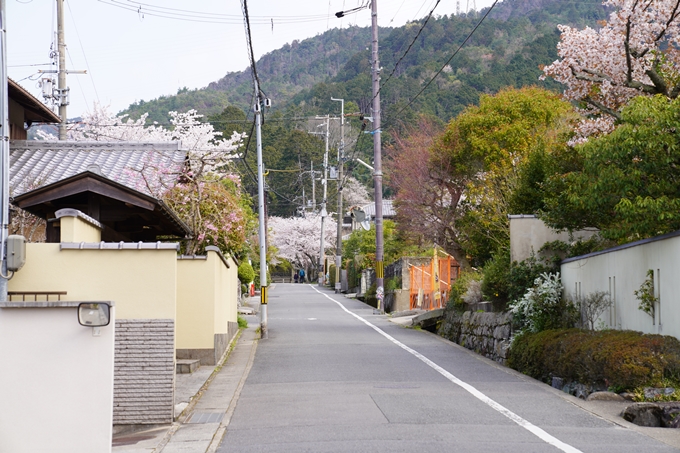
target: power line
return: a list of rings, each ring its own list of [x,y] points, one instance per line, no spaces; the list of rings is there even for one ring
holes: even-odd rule
[[[396,116],[401,113],[413,104],[413,103],[429,86],[441,73],[444,69],[460,51],[472,36],[478,28],[497,4],[499,0],[495,0],[493,4],[489,8],[484,15],[458,48],[430,80],[411,100],[407,105],[394,114]]]
[[[421,26],[413,39],[404,53],[399,59],[390,73],[380,87],[374,98],[378,95],[384,86],[385,86],[397,69],[399,65],[409,52],[415,43],[434,12],[434,11],[439,4],[441,0],[436,0],[435,4],[426,18],[424,22]]]
[[[101,102],[98,93],[89,64],[87,57],[85,53],[84,47],[81,39],[79,33],[75,19],[74,19],[72,11],[70,7],[70,2],[66,2],[69,9],[69,13],[71,14],[71,18],[81,49],[85,62],[87,69],[88,74],[90,77],[95,93],[96,99],[97,97],[97,101],[101,106]],[[70,53],[69,54],[69,58],[71,58]],[[81,88],[82,91],[82,85]],[[84,91],[83,94],[84,97]]]
[[[150,16],[192,22],[226,24],[238,24],[242,22],[242,17],[234,15],[176,9],[163,7],[132,1],[123,2],[119,0],[97,0],[101,3],[136,13],[142,18]],[[268,24],[274,20],[278,23],[287,24],[291,24],[322,21],[327,19],[327,15],[314,15],[312,16],[259,16],[254,19],[252,23],[261,24]]]

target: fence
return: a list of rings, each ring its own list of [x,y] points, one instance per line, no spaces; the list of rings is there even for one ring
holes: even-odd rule
[[[442,258],[437,256],[428,263],[430,264],[416,265],[409,264],[410,284],[410,309],[419,309],[430,310],[444,307],[448,299],[452,281],[458,277],[459,269],[458,263],[449,256]]]

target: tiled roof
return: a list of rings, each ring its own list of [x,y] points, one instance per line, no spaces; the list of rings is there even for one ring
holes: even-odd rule
[[[383,200],[383,206],[382,210],[383,218],[392,218],[396,216],[396,212],[393,205],[393,200]],[[371,203],[360,207],[371,219],[375,219],[375,203]]]
[[[150,143],[117,142],[29,141],[15,140],[10,142],[10,186],[13,197],[43,186],[57,182],[88,170],[101,175],[118,183],[148,195],[153,195],[139,172],[151,168],[161,169],[162,183],[173,183],[183,166],[186,156],[186,151],[180,149],[180,142]]]

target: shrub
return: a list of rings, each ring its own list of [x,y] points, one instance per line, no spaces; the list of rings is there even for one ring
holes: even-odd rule
[[[680,376],[680,340],[670,336],[643,334],[639,332],[610,330],[592,332],[576,329],[560,329],[534,333],[526,332],[515,338],[509,352],[507,363],[509,367],[548,383],[554,375],[569,381],[621,390],[630,390],[642,386],[655,386],[663,379],[677,380]]]
[[[513,262],[510,268],[508,296],[508,301],[516,301],[522,298],[527,291],[532,288],[536,279],[540,277],[543,273],[559,272],[559,267],[554,266],[538,259],[533,253],[530,257],[520,262]]]
[[[480,281],[482,277],[481,273],[474,271],[463,271],[453,283],[449,295],[446,307],[446,311],[451,310],[451,309],[457,312],[464,312],[467,308],[464,299],[463,301],[463,296],[467,293],[470,282],[475,281]]]
[[[510,279],[510,254],[509,249],[504,248],[497,251],[495,255],[484,265],[483,272],[483,278],[481,288],[483,295],[485,299],[492,302],[495,310],[500,311],[504,310],[509,299]]]
[[[522,299],[511,304],[511,310],[514,315],[516,327],[519,332],[539,332],[544,330],[573,327],[579,319],[578,310],[573,303],[562,298],[562,291],[563,287],[558,273],[554,274],[544,273],[534,281],[534,286],[527,291]]]
[[[329,272],[328,270],[329,278],[329,285],[332,289],[333,288],[335,287],[336,279],[336,265],[332,263],[329,267]]]
[[[251,264],[246,261],[242,261],[238,268],[238,277],[241,282],[246,285],[253,281],[255,277],[255,273],[253,268]]]
[[[237,318],[238,326],[240,329],[244,329],[248,327],[248,323],[247,320],[239,315]]]
[[[647,272],[647,277],[638,290],[634,291],[634,294],[639,302],[638,308],[642,311],[653,317],[654,317],[654,308],[656,303],[658,303],[658,298],[654,296],[655,291],[654,286],[654,271],[650,269]]]
[[[577,299],[577,303],[580,308],[583,321],[583,327],[591,330],[595,330],[595,322],[604,311],[612,305],[612,301],[608,292],[600,291],[596,291],[584,297]]]

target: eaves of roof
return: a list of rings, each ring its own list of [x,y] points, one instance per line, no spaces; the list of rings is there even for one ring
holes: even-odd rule
[[[60,117],[49,109],[46,105],[41,102],[19,84],[13,80],[8,78],[8,97],[21,105],[26,111],[26,119],[31,122],[54,123],[60,123],[61,121]]]

